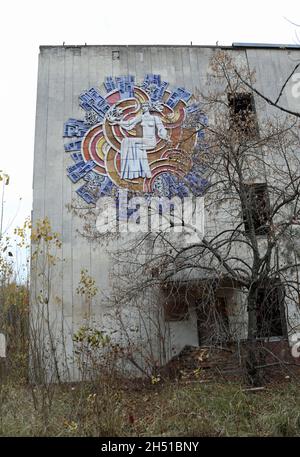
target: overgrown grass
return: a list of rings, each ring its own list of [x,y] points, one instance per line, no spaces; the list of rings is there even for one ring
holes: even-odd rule
[[[243,387],[237,384],[203,384],[198,382],[186,384],[168,384],[151,386],[119,388],[107,381],[98,385],[85,384],[52,386],[51,401],[47,400],[48,392],[43,391],[42,387],[35,387],[33,392],[29,386],[3,385],[1,391],[0,434],[4,436],[199,436],[300,436],[300,405],[299,386],[296,382],[270,386],[263,391],[257,392],[244,391]]]

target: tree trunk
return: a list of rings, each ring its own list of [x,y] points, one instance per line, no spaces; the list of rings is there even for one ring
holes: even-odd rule
[[[247,380],[251,385],[256,387],[260,386],[262,382],[260,370],[257,368],[259,364],[259,354],[257,342],[257,288],[253,289],[249,291],[248,300],[248,334],[246,354],[245,363]]]

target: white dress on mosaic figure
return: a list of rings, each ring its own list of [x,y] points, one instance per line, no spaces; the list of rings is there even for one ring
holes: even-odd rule
[[[148,110],[145,113],[127,121],[119,121],[119,125],[126,130],[132,130],[140,122],[143,130],[143,136],[140,138],[124,138],[121,143],[121,179],[133,179],[141,177],[151,178],[151,173],[147,156],[147,151],[155,148],[157,143],[156,140],[156,129],[159,138],[166,140],[168,139],[168,134],[161,120],[158,116],[152,115]]]

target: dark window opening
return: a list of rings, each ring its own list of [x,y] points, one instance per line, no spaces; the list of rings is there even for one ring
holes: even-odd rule
[[[230,125],[231,129],[242,132],[245,136],[253,136],[257,135],[258,131],[254,100],[253,95],[248,93],[238,93],[234,94],[228,94],[228,100],[230,112]]]
[[[197,328],[199,345],[212,344],[222,344],[231,341],[228,311],[226,296],[220,296],[213,294],[210,299],[204,298],[199,298],[196,304],[197,324]]]
[[[188,299],[186,293],[186,287],[178,287],[174,285],[164,289],[164,316],[166,321],[181,321],[189,318],[189,304]]]
[[[284,287],[273,284],[258,290],[256,310],[257,310],[257,338],[280,337],[286,336],[286,322],[284,304]]]
[[[257,183],[245,185],[246,196],[246,200],[243,204],[242,210],[245,229],[246,233],[249,233],[251,228],[251,222],[254,228],[255,234],[260,235],[264,235],[268,233],[270,228],[269,224],[270,220],[270,205],[268,191],[266,183]]]
[[[112,51],[112,60],[119,60],[120,58],[120,51],[116,50],[117,51]]]

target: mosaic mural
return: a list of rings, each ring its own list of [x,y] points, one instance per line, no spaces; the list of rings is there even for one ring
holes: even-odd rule
[[[157,194],[170,197],[175,196],[184,197],[191,194],[202,195],[207,184],[203,176],[203,170],[193,159],[195,151],[204,140],[204,129],[187,122],[190,116],[196,117],[202,126],[208,122],[198,103],[193,102],[192,94],[181,86],[170,91],[168,82],[162,81],[160,75],[147,74],[141,85],[136,84],[134,76],[107,77],[104,82],[107,95],[102,95],[98,89],[93,87],[79,95],[79,103],[84,112],[84,119],[80,120],[71,118],[64,124],[64,137],[73,139],[64,145],[65,151],[70,154],[74,163],[67,168],[68,177],[75,183],[81,181],[82,185],[75,192],[89,204],[94,203],[102,196],[115,196],[118,189],[126,189],[134,193]]]

